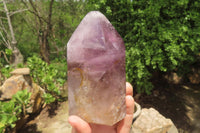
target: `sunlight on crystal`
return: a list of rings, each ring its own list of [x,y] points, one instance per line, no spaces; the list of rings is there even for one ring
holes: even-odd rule
[[[112,125],[116,123],[124,118],[126,113],[125,96],[125,81],[126,83],[125,74],[125,47],[122,39],[107,18],[101,13],[97,11],[92,11],[87,14],[83,19],[71,37],[67,45],[68,78],[69,110],[70,115],[76,115],[80,117],[88,122],[92,123],[108,125]]]

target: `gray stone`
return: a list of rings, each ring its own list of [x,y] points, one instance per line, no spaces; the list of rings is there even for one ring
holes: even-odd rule
[[[144,110],[143,108],[140,115],[134,122],[132,128],[132,133],[173,133],[171,132],[166,132],[173,126],[173,122],[169,119],[167,119],[159,113],[159,112],[152,108],[148,109],[144,108]]]
[[[1,95],[0,100],[9,99],[11,99],[13,95],[17,93],[20,89],[21,90],[27,89],[29,91],[31,90],[31,86],[30,85],[25,79],[23,75],[14,75],[12,76],[4,82],[4,84],[0,87]]]
[[[17,92],[22,90],[27,89],[28,92],[31,92],[30,105],[31,105],[27,110],[26,108],[27,113],[36,113],[40,111],[42,106],[44,102],[44,99],[42,97],[45,92],[40,86],[33,82],[32,81],[30,75],[14,75],[12,76],[6,80],[2,86],[0,86],[0,100],[8,100],[12,98],[12,96],[16,94]]]
[[[170,73],[164,76],[166,80],[167,79],[170,83],[177,84],[178,84],[182,82],[183,80],[184,79],[177,74],[178,73],[173,72],[171,73]]]
[[[32,106],[30,106],[27,110],[28,113],[37,113],[41,110],[42,106],[44,103],[44,99],[42,97],[45,92],[44,89],[43,89],[38,85],[36,83],[32,83],[32,87],[31,94],[30,102]]]
[[[166,132],[168,133],[178,133],[178,131],[175,125],[173,124],[171,128]]]
[[[17,75],[29,75],[30,73],[30,69],[28,68],[18,68],[16,69],[11,72],[10,73],[10,74]]]

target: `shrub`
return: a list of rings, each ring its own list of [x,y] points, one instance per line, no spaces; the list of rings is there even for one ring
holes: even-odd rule
[[[31,93],[27,92],[27,89],[24,90],[20,91],[19,91],[14,95],[13,95],[12,99],[8,102],[6,102],[0,101],[0,133],[8,132],[9,128],[14,128],[16,125],[16,121],[19,120],[20,120],[20,118],[26,115],[26,108],[30,107],[29,106],[29,104]]]
[[[123,38],[125,42],[126,48],[126,60],[127,80],[133,83],[136,87],[138,92],[145,92],[149,94],[153,86],[150,80],[152,73],[157,72],[166,72],[179,70],[178,71],[179,74],[183,74],[188,71],[189,65],[197,61],[197,57],[199,53],[200,39],[200,16],[199,12],[200,8],[200,2],[191,0],[176,0],[178,1],[170,0],[161,0],[157,1],[153,0],[135,0],[131,1],[121,0],[104,0],[96,1],[88,0],[88,4],[93,5],[94,6],[90,6],[89,10],[99,10],[108,17],[108,18]]]
[[[42,59],[34,55],[33,57],[29,57],[27,60],[27,64],[31,71],[31,75],[33,78],[34,82],[38,83],[45,91],[46,92],[43,96],[45,100],[46,103],[50,103],[55,101],[58,97],[58,100],[60,96],[60,92],[59,87],[60,87],[64,84],[66,76],[66,71],[68,70],[59,71],[55,68],[58,67],[54,64],[48,64],[42,60]]]

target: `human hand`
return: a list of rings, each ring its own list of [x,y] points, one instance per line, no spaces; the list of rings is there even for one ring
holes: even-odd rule
[[[125,118],[120,121],[116,124],[112,126],[103,125],[95,124],[88,123],[83,120],[79,117],[74,115],[70,116],[68,120],[72,127],[72,133],[129,133],[131,128],[133,118],[134,106],[134,100],[132,96],[133,94],[133,89],[130,83],[127,82],[126,85],[126,114]]]

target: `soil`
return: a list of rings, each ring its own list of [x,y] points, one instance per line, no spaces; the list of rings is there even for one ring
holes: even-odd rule
[[[162,78],[161,79],[157,78],[158,79],[154,80],[155,89],[153,90],[151,95],[143,94],[139,94],[135,93],[134,98],[136,102],[140,104],[142,108],[150,108],[152,107],[159,111],[163,116],[172,120],[179,131],[179,133],[200,133],[200,84],[193,84],[187,81],[182,82],[180,83],[176,82],[175,84],[166,80]],[[66,114],[66,110],[68,110],[66,102],[62,103],[57,103],[52,106],[55,108],[47,108],[43,109],[39,115],[35,118],[29,121],[19,132],[24,133],[33,132],[40,133],[43,128],[48,133],[54,130],[58,130],[59,126],[64,126],[67,122],[69,129],[63,129],[66,131],[70,129],[70,126],[67,120],[68,114]],[[54,123],[56,120],[57,124]]]
[[[179,132],[180,133],[200,133],[200,84],[192,84],[189,82],[187,82],[176,84],[171,83],[166,80],[162,79],[160,79],[156,82],[155,87],[156,89],[153,90],[151,95],[141,94],[137,94],[134,96],[135,100],[136,101],[140,104],[142,108],[150,108],[152,107],[159,111],[159,112],[167,118],[169,118],[173,121]]]
[[[39,115],[34,118],[30,120],[29,121],[26,125],[17,132],[21,133],[70,133],[71,131],[71,127],[69,123],[68,122],[68,116],[69,118],[68,111],[68,102],[66,101],[64,102],[57,102],[52,104],[51,107],[47,106],[41,111]]]

